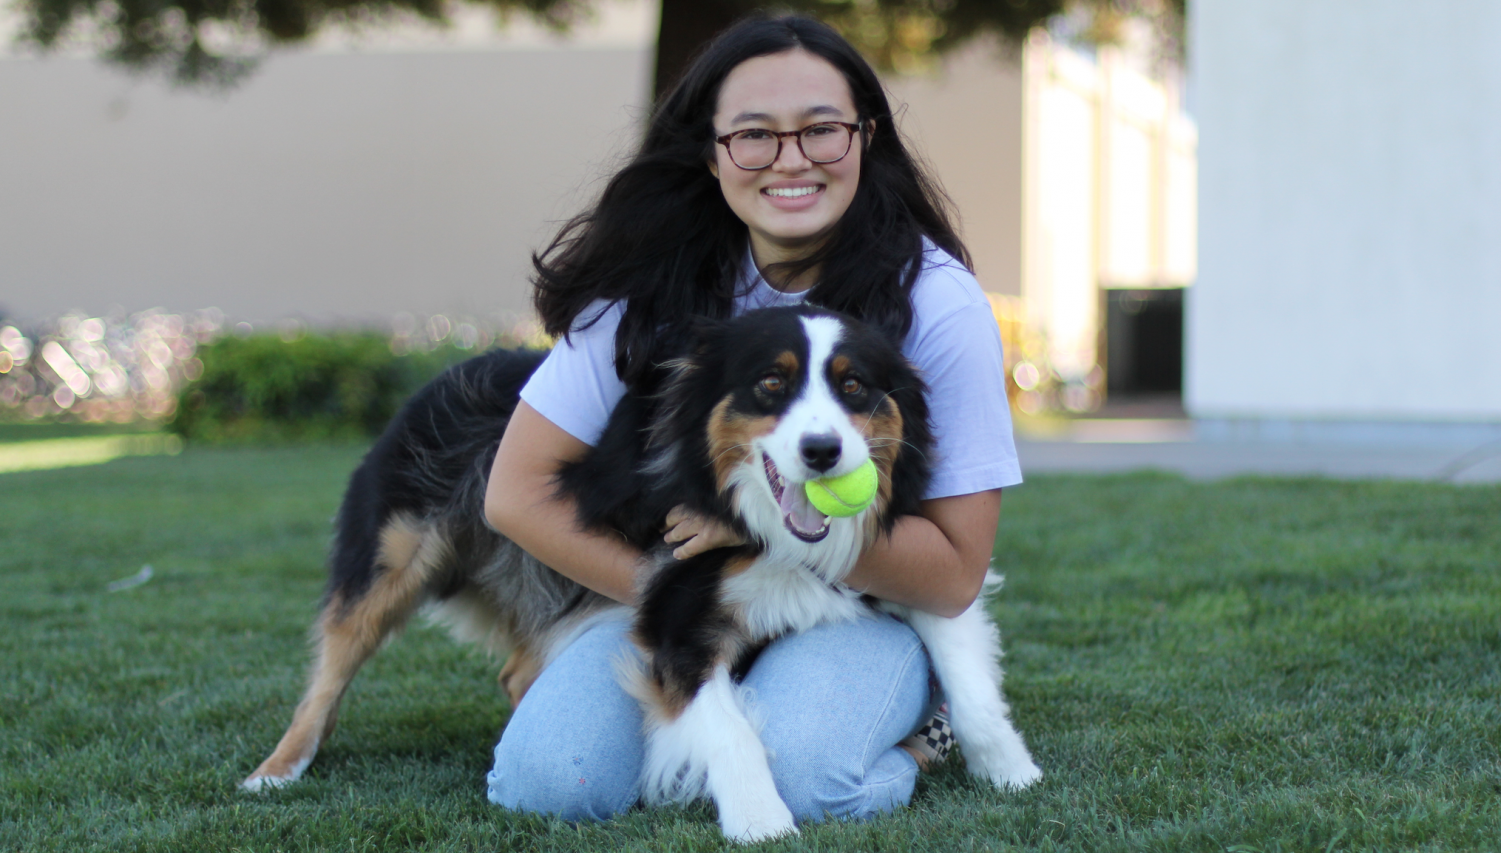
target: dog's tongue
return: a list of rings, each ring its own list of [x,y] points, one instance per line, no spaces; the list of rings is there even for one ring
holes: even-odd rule
[[[788,483],[781,496],[779,506],[786,520],[799,532],[809,535],[815,535],[821,531],[828,517],[818,511],[807,499],[803,484]]]

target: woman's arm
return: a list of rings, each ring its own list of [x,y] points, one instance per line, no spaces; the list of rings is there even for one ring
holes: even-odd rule
[[[548,566],[584,586],[625,604],[635,603],[635,567],[642,554],[617,536],[587,530],[578,525],[574,501],[557,496],[554,478],[561,464],[582,458],[590,446],[558,427],[522,400],[517,407],[502,438],[488,481],[484,511],[490,525]]]
[[[920,515],[899,517],[889,537],[884,536],[865,551],[845,582],[849,586],[886,600],[945,617],[957,616],[970,606],[979,594],[992,557],[1001,503],[1001,489],[923,501]]]
[[[1000,488],[977,493],[929,500],[920,504],[921,515],[899,517],[889,537],[883,535],[863,555],[844,583],[879,598],[949,618],[962,613],[978,596],[991,560],[1001,503]],[[715,521],[678,506],[668,517],[667,541],[678,545],[673,555],[681,560],[714,548],[743,543],[738,534]]]

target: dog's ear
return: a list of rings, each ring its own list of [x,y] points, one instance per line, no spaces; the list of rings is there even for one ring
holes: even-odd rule
[[[933,463],[932,454],[934,440],[926,396],[927,388],[919,373],[903,359],[892,370],[890,395],[902,414],[902,445],[892,469],[892,503],[888,510],[888,518],[894,521],[896,515],[916,514],[931,477]]]
[[[698,410],[707,405],[712,405],[714,374],[709,368],[713,350],[712,343],[722,339],[718,333],[724,324],[706,320],[697,320],[679,339],[680,345],[679,354],[657,365],[662,375],[654,396],[656,411],[648,438],[648,447],[664,448],[678,441],[702,419],[704,413]]]

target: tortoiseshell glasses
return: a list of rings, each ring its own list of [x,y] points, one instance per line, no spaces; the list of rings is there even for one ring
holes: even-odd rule
[[[769,168],[780,155],[783,138],[794,137],[804,157],[815,164],[826,164],[836,162],[844,158],[852,147],[853,136],[860,128],[859,124],[833,121],[816,123],[795,131],[780,132],[759,128],[740,130],[715,138],[717,143],[725,146],[733,163],[741,169],[753,171]]]

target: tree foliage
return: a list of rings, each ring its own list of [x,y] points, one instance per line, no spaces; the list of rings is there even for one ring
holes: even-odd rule
[[[598,0],[16,0],[24,19],[21,39],[46,50],[80,39],[91,44],[102,58],[133,71],[159,72],[184,85],[225,86],[241,80],[271,48],[303,42],[328,26],[375,27],[414,17],[440,26],[447,23],[453,2],[493,7],[504,20],[518,12],[562,33],[588,15]],[[882,68],[906,70],[924,65],[929,57],[986,34],[1016,45],[1034,28],[1072,8],[1088,16],[1087,36],[1106,43],[1119,37],[1122,22],[1129,17],[1146,18],[1159,30],[1159,42],[1181,51],[1185,0],[781,0],[663,0],[656,70],[656,92],[667,89],[702,44],[741,15],[758,8],[772,7],[812,13],[836,27]]]

